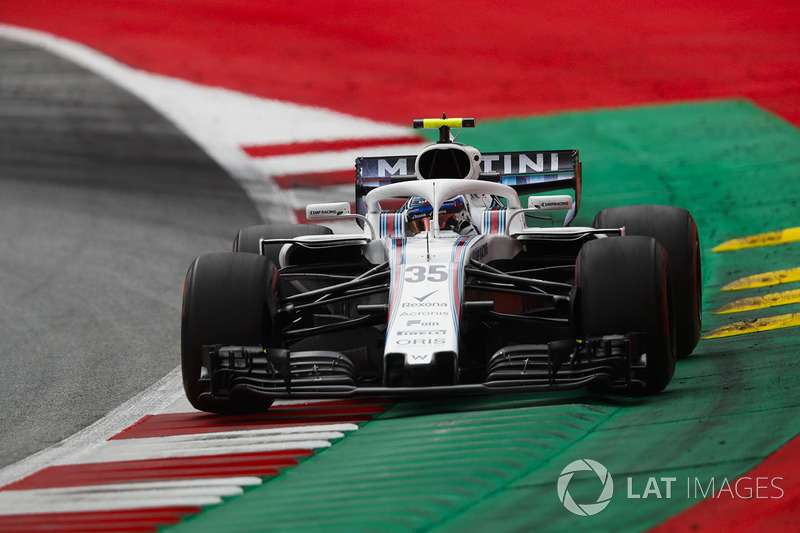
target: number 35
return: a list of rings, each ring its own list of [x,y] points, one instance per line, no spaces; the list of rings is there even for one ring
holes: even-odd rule
[[[447,266],[445,265],[431,265],[427,267],[420,265],[415,265],[411,266],[406,266],[406,272],[405,281],[412,283],[421,282],[425,280],[432,282],[439,282],[446,281],[448,277]]]

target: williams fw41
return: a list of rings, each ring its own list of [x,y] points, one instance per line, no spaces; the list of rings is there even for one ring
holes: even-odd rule
[[[474,119],[443,119],[414,120],[414,127],[439,128],[440,139],[414,155],[356,159],[354,209],[349,202],[309,205],[307,219],[352,228],[349,232],[335,232],[323,225],[265,225],[241,229],[235,237],[232,252],[200,255],[189,267],[184,291],[181,340],[183,381],[187,398],[196,408],[210,412],[229,413],[263,410],[275,399],[371,396],[391,397],[557,390],[587,387],[633,395],[655,394],[668,386],[678,358],[691,354],[700,334],[701,285],[700,252],[697,226],[687,210],[668,206],[634,206],[606,209],[597,214],[591,227],[571,227],[581,201],[581,165],[576,150],[485,153],[451,140],[450,127],[474,127]]]

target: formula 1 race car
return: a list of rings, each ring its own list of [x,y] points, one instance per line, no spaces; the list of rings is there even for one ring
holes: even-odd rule
[[[661,392],[671,380],[677,358],[689,355],[699,341],[701,298],[700,248],[696,223],[687,210],[665,206],[632,206],[601,210],[590,227],[570,227],[581,201],[581,167],[577,150],[486,153],[451,140],[451,127],[474,127],[474,119],[415,119],[414,127],[439,128],[439,141],[422,149],[416,156],[364,157],[356,159],[355,208],[348,202],[308,205],[305,215],[309,220],[348,220],[354,230],[341,235],[322,225],[262,225],[239,230],[230,253],[201,254],[188,269],[184,291],[181,340],[183,381],[188,400],[198,409],[222,414],[265,410],[274,399],[326,398],[377,395],[384,397],[557,390],[587,387],[639,395]],[[563,224],[555,227],[552,216],[565,212]]]

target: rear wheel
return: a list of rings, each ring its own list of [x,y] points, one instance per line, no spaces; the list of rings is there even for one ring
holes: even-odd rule
[[[627,235],[640,235],[656,238],[669,253],[673,296],[675,311],[676,335],[675,341],[677,357],[681,358],[690,355],[699,341],[701,329],[702,290],[700,246],[697,226],[691,214],[685,209],[670,206],[640,205],[606,209],[597,214],[592,225],[596,228],[614,228],[625,227]]]
[[[200,410],[217,413],[236,413],[265,411],[272,402],[265,401],[252,402],[240,397],[222,399],[209,397],[209,381],[200,379],[204,372],[202,357],[202,346],[214,344],[248,346],[267,346],[271,340],[272,322],[269,304],[275,295],[277,276],[277,271],[271,261],[261,256],[253,254],[213,253],[198,256],[188,269],[184,290],[181,329],[181,363],[184,387],[187,398],[194,407]]]
[[[637,332],[645,333],[644,348],[646,355],[646,381],[645,394],[653,394],[664,389],[673,376],[676,358],[672,341],[673,336],[669,268],[669,263],[665,249],[655,239],[641,236],[600,238],[583,246],[578,255],[576,266],[577,285],[579,293],[576,319],[579,337],[632,333]]]

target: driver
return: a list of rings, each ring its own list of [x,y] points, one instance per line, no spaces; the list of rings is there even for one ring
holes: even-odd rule
[[[450,230],[463,235],[477,233],[477,229],[472,223],[466,201],[463,196],[459,195],[449,199],[443,203],[439,211],[439,222],[440,230]],[[431,205],[421,197],[411,197],[404,207],[406,211],[406,228],[407,234],[415,234],[429,230],[433,215]]]

